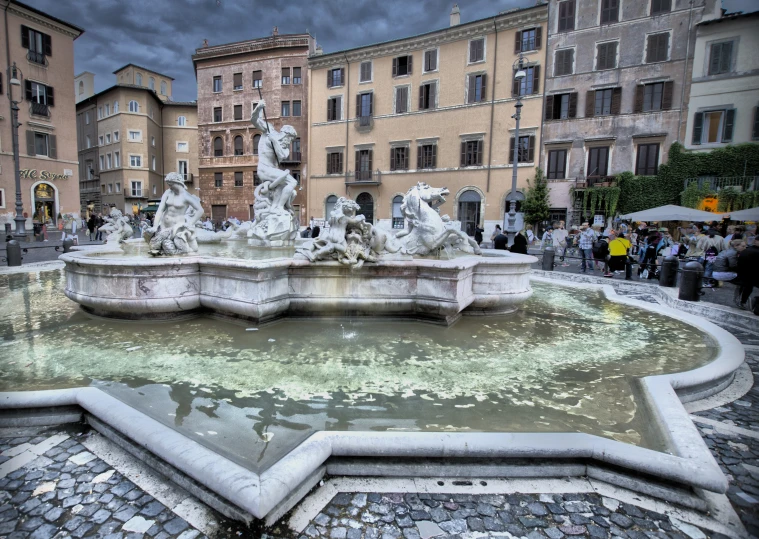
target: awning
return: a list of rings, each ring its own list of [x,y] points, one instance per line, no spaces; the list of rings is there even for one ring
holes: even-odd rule
[[[140,211],[145,212],[149,212],[153,213],[157,212],[159,206],[156,204],[150,204],[146,206],[140,206]]]
[[[705,222],[722,220],[723,214],[719,213],[715,213],[674,205],[667,205],[659,207],[619,216],[623,219],[640,222],[683,221]]]
[[[731,212],[730,217],[731,220],[744,221],[759,221],[759,207],[756,207],[743,210]]]

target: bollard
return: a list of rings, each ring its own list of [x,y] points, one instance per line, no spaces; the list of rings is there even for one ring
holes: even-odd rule
[[[663,259],[661,266],[659,281],[659,285],[663,287],[676,287],[677,283],[677,274],[679,267],[679,259],[675,256],[668,256]]]
[[[7,259],[8,266],[22,266],[21,246],[19,242],[15,240],[12,240],[7,243],[6,249]]]
[[[63,241],[63,252],[66,253],[70,252],[74,243],[72,239],[67,239]]]
[[[554,266],[555,250],[551,247],[547,247],[543,253],[542,266],[542,270],[547,271],[553,271]]]
[[[699,301],[702,292],[701,287],[704,270],[702,265],[697,262],[690,262],[685,265],[682,271],[680,282],[679,294],[678,299],[688,301]]]

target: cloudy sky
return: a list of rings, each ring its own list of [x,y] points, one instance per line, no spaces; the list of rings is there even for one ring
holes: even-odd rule
[[[205,39],[215,45],[270,35],[273,26],[278,26],[280,34],[310,32],[327,52],[418,34],[448,26],[448,15],[455,0],[100,0],[20,0],[25,3],[85,29],[85,34],[75,42],[75,73],[86,71],[94,72],[97,92],[115,83],[112,71],[128,63],[134,63],[174,77],[174,100],[195,100],[196,84],[191,56]],[[490,16],[507,9],[534,5],[535,0],[458,0],[462,22]],[[730,11],[740,10],[751,11],[759,9],[759,0],[723,0],[723,6]]]

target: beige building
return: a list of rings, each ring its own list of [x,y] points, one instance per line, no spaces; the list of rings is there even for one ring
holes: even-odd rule
[[[14,0],[6,1],[2,4],[3,27],[8,33],[0,42],[0,57],[3,61],[0,76],[0,94],[5,94],[0,100],[0,223],[10,223],[14,227],[16,189],[14,158],[12,143],[11,98],[19,103],[19,153],[23,212],[27,217],[26,229],[31,231],[32,219],[35,215],[42,221],[55,225],[59,214],[79,213],[78,163],[75,132],[74,59],[73,41],[83,33],[82,29]],[[20,81],[20,86],[9,84],[13,63],[17,66],[16,80]]]
[[[180,172],[185,176],[187,189],[196,194],[198,169],[197,106],[196,102],[175,102],[166,100],[169,94],[160,94],[148,87],[119,82],[114,86],[80,101],[77,105],[77,122],[80,169],[81,202],[83,211],[108,213],[108,207],[115,207],[130,215],[143,211],[155,211],[155,203],[165,191],[164,178],[170,172]],[[160,92],[162,82],[166,82],[166,91],[171,92],[170,77],[143,69],[144,76],[151,75],[157,83]],[[134,78],[136,66],[129,66],[116,72],[118,81],[126,71]]]
[[[439,211],[462,223],[462,229],[473,236],[475,225],[483,226],[488,236],[497,224],[505,226],[508,198],[512,183],[516,91],[523,97],[517,189],[524,190],[539,161],[540,133],[542,113],[542,69],[545,56],[547,9],[544,5],[500,14],[460,25],[457,6],[451,13],[451,27],[408,38],[311,57],[309,144],[309,214],[318,220],[325,219],[339,195],[357,200],[367,220],[386,227],[403,228],[400,207],[401,196],[419,181],[450,189],[451,196]],[[513,66],[521,50],[527,63],[526,76],[521,84],[515,81]]]

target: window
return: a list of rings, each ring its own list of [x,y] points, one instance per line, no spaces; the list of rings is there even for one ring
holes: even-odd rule
[[[113,138],[114,142],[119,142],[119,131],[117,130],[113,132]]]
[[[289,117],[290,115],[290,102],[288,101],[283,101],[281,104],[281,116],[284,117]]]
[[[139,102],[133,100],[129,102],[129,112],[132,113],[138,113],[139,111]]]
[[[222,107],[214,107],[213,112],[213,122],[217,123],[222,122]]]
[[[167,84],[165,81],[161,81],[160,90],[161,95],[167,95]]]
[[[733,42],[731,41],[711,45],[709,68],[708,75],[715,75],[731,72],[731,63],[733,46]]]
[[[485,49],[485,38],[480,38],[478,39],[474,39],[469,42],[469,63],[474,63],[484,61]]]
[[[617,67],[617,43],[615,40],[614,42],[610,42],[598,44],[597,47],[596,70],[600,70],[613,69]]]
[[[657,143],[652,143],[650,144],[639,144],[637,157],[635,174],[643,176],[656,176],[658,171],[659,149],[660,145]]]
[[[152,120],[154,117],[154,109],[151,103],[149,110],[149,115]]]
[[[130,167],[137,168],[142,166],[142,160],[141,155],[130,155]]]
[[[298,137],[292,141],[290,149],[290,160],[294,162],[300,162],[301,158],[301,139]]]
[[[420,86],[419,101],[419,110],[427,110],[436,108],[436,82],[430,82]]]
[[[151,146],[154,147],[156,146],[156,140],[155,136],[151,136]]]
[[[401,170],[408,170],[409,166],[409,146],[400,146],[390,148],[390,171]]]
[[[294,116],[298,116],[298,117],[302,115],[302,107],[301,102],[300,100],[296,100],[292,102],[292,115]]]
[[[142,140],[142,135],[141,131],[137,130],[129,130],[128,133],[128,140],[131,142],[141,142]]]
[[[468,82],[467,103],[472,103],[481,102],[486,100],[486,84],[487,74],[481,74],[477,75],[471,74],[468,77]]]
[[[589,149],[588,158],[587,176],[589,177],[608,176],[608,166],[609,146],[603,147],[593,147]]]
[[[335,207],[337,200],[337,196],[331,195],[326,198],[325,204],[325,220],[328,219]]]
[[[653,34],[648,36],[647,43],[647,47],[646,62],[649,63],[666,61],[668,59],[669,37],[669,33],[661,33],[659,34]]]
[[[295,84],[302,84],[302,74],[301,76],[302,68],[300,67],[293,67],[293,76],[292,83]]]
[[[344,82],[344,68],[335,68],[327,71],[327,87],[335,87],[342,86]]]
[[[327,111],[327,121],[334,121],[341,120],[341,103],[342,97],[334,97],[329,99],[328,98]]]
[[[113,168],[113,164],[112,155],[113,154],[109,153],[107,154],[106,155],[106,167],[107,169],[111,169]]]
[[[253,136],[253,155],[258,155],[259,151],[258,152],[259,143],[260,145],[261,135],[257,134]]]
[[[116,151],[115,153],[114,151],[114,168],[119,168],[121,167],[120,158],[120,152]]]
[[[554,76],[568,75],[573,74],[574,49],[566,49],[557,51],[556,50],[554,62]]]
[[[143,81],[142,76],[142,74],[138,73],[136,75],[135,81],[136,79],[136,85],[141,86]]]
[[[558,7],[559,7],[558,14],[558,31],[561,32],[574,30],[575,26],[575,0],[566,0],[559,2]]]
[[[237,135],[234,139],[234,155],[236,156],[240,156],[244,155],[243,141],[243,137],[241,135]]]
[[[412,74],[413,57],[409,55],[393,58],[392,65],[392,77],[405,76]]]
[[[262,86],[262,71],[258,70],[259,71],[253,71],[252,75],[253,83],[253,88],[261,88]]]
[[[395,92],[395,113],[404,113],[408,112],[409,108],[409,86],[403,86],[401,87],[396,87]]]
[[[327,167],[326,174],[343,174],[343,152],[328,152],[327,155]]]
[[[664,83],[656,83],[654,84],[649,84],[644,86],[644,94],[643,111],[661,110]]]
[[[437,144],[423,144],[418,146],[417,163],[417,169],[434,169],[437,165]]]
[[[97,111],[97,115],[98,119],[101,119],[103,115],[102,112],[102,107],[98,107]]]
[[[673,91],[674,81],[661,82],[643,85],[637,85],[636,90],[635,100],[633,112],[645,112],[671,109],[672,105]]]
[[[481,140],[461,141],[461,160],[460,165],[461,167],[474,166],[482,166],[482,151],[483,141]]]
[[[98,136],[99,146],[103,146],[104,144],[104,136],[102,135]]]
[[[520,163],[534,162],[535,137],[531,135],[519,136],[519,146],[517,150],[517,156],[519,164]],[[515,140],[513,136],[510,140],[509,162],[513,164],[515,147]]]
[[[214,187],[219,188],[223,187],[223,173],[219,172],[215,172],[217,173],[214,173]]]
[[[290,83],[290,68],[288,67],[286,68],[282,68],[281,84],[284,85],[289,85]]]
[[[105,157],[104,155],[100,155],[99,158],[99,169],[101,170],[105,169]]]
[[[26,133],[33,133],[33,147],[34,153],[29,152],[29,155],[47,156],[52,158],[56,158],[54,146],[55,136],[28,131]]]
[[[546,95],[546,99],[545,120],[556,120],[576,117],[577,101],[577,93],[567,93],[565,94]]]
[[[253,185],[256,186],[261,185],[262,182],[261,181],[260,177],[255,173],[254,172],[253,181]]]
[[[84,93],[84,86],[83,81],[79,81],[78,87],[78,91],[79,95],[85,94]]]
[[[182,175],[184,180],[187,181],[189,178],[189,162],[186,160],[179,160],[178,163],[177,172]]]
[[[110,116],[110,104],[106,104],[104,110],[106,118],[108,116]]]
[[[91,160],[89,160],[85,162],[86,178],[88,180],[94,180],[94,176],[93,163]]]
[[[360,77],[359,82],[372,82],[372,61],[365,61],[360,64]]]
[[[22,48],[28,49],[27,59],[31,62],[44,65],[47,65],[46,56],[52,56],[52,45],[50,36],[22,25],[21,28]]]
[[[119,109],[119,103],[118,101],[114,101],[113,106],[113,112],[114,114],[118,113]]]
[[[566,167],[567,149],[562,149],[560,150],[552,150],[548,152],[548,172],[547,179],[564,179],[566,176]]]
[[[155,90],[155,79],[152,77],[150,77],[149,80],[149,87],[151,90]]]
[[[110,194],[113,192],[113,184],[111,183],[110,182],[107,186],[107,193]]]
[[[532,66],[524,68],[526,76],[520,80],[514,78],[513,85],[513,95],[530,95],[539,93],[539,88],[540,66]]]
[[[234,73],[233,76],[233,90],[237,91],[238,90],[243,90],[242,73]]]
[[[357,107],[356,116],[360,118],[363,117],[368,117],[372,116],[373,112],[373,95],[370,91],[366,93],[358,94],[356,103]]]
[[[361,149],[355,151],[355,179],[358,181],[370,181],[372,177],[373,150],[369,149]],[[369,215],[363,214],[367,217],[367,223],[369,219]],[[357,199],[357,203],[362,204]]]
[[[154,171],[158,170],[157,169],[157,164],[156,157],[157,156],[153,155],[151,157],[151,169]]]
[[[735,109],[728,109],[704,112],[697,112],[694,117],[694,123],[692,144],[725,143],[731,142],[734,128],[735,116]]]
[[[90,135],[86,135],[86,148],[91,148],[91,139]]]
[[[243,106],[241,105],[234,105],[233,114],[234,112],[234,120],[242,120],[243,118]]]
[[[651,15],[655,15],[663,13],[667,13],[671,11],[671,0],[651,0]]]
[[[437,49],[433,49],[424,52],[424,59],[423,72],[431,72],[437,70]]]
[[[403,195],[398,195],[393,198],[392,203],[392,229],[403,229],[405,226],[405,222],[401,208],[403,201]]]
[[[234,172],[234,186],[237,187],[243,187],[243,172]]]
[[[515,32],[515,54],[540,49],[542,44],[542,28],[538,27],[536,28]]]
[[[611,115],[611,107],[612,95],[613,89],[595,90],[595,108],[594,115],[596,116]]]
[[[213,92],[216,93],[222,92],[222,77],[220,76],[214,76],[213,79]]]
[[[105,140],[106,144],[110,144],[111,142],[111,134],[109,133],[108,132],[105,136]]]
[[[177,152],[184,153],[190,152],[189,151],[189,143],[187,142],[181,141],[177,141],[176,146]]]
[[[601,9],[600,24],[607,24],[611,23],[618,22],[619,18],[619,0],[601,0]]]
[[[88,125],[90,124],[90,115],[89,111],[86,111],[85,114],[85,124]]]
[[[121,184],[120,182],[116,182],[115,185],[115,192],[117,193],[121,193]]]
[[[215,157],[219,157],[224,155],[223,146],[223,139],[220,137],[216,137],[213,142],[214,154]]]
[[[131,196],[134,197],[142,197],[142,182],[140,181],[131,181]]]
[[[31,114],[42,116],[50,116],[49,107],[54,106],[54,95],[53,88],[49,86],[31,81],[27,79],[25,82],[25,96],[27,100],[31,102]]]
[[[179,116],[177,119],[177,125],[182,127],[186,126],[186,117],[184,116]]]

